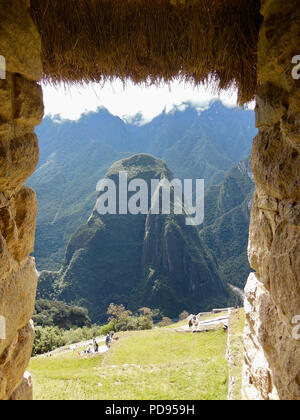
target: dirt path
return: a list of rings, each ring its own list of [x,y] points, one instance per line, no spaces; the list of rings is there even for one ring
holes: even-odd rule
[[[215,329],[221,325],[228,325],[229,313],[226,315],[220,316],[220,317],[202,321],[199,322],[197,327],[191,328],[188,325],[175,329],[176,332],[200,332]]]
[[[80,352],[80,353],[91,345],[93,351],[93,339],[77,343],[58,348],[50,352],[40,355],[34,357],[40,358],[51,357],[60,356],[64,354],[70,353],[70,351],[76,352]],[[108,349],[106,345],[101,345],[103,346],[99,346],[97,355],[98,354],[102,354],[108,351]],[[103,343],[105,343],[105,337],[101,337],[96,339],[98,344]],[[95,353],[91,352],[90,355],[94,355]]]

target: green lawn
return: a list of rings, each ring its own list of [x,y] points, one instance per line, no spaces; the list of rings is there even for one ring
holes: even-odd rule
[[[240,400],[242,397],[241,393],[242,385],[242,375],[243,353],[243,337],[245,322],[245,313],[243,308],[241,308],[233,311],[229,319],[229,333],[230,355],[230,362],[229,366],[230,372],[230,376],[234,378],[234,382],[233,386],[231,390],[231,400]]]
[[[112,400],[131,399],[135,400],[144,399],[226,399],[228,390],[228,370],[226,358],[226,350],[227,334],[221,329],[206,333],[177,333],[170,329],[162,328],[149,331],[119,333],[120,340],[114,342],[109,352],[104,355],[90,358],[80,358],[76,352],[48,358],[33,358],[28,369],[32,373],[34,384],[34,396],[36,400],[70,400],[103,399]]]

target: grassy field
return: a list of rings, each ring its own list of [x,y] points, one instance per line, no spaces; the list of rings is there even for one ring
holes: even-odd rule
[[[233,383],[230,392],[231,393],[230,398],[233,400],[240,400],[242,396],[241,394],[242,382],[242,374],[243,352],[243,335],[245,323],[245,313],[242,308],[237,310],[233,311],[229,319],[229,330],[230,364],[229,362],[230,375],[233,379]]]
[[[47,358],[32,358],[29,369],[32,374],[34,383],[34,396],[36,400],[83,400],[102,399],[110,400],[175,399],[208,399],[221,400],[227,398],[228,386],[228,368],[226,358],[226,349],[227,335],[222,328],[215,331],[194,334],[188,333],[177,333],[171,328],[159,328],[148,331],[118,333],[119,340],[114,342],[110,350],[103,355],[86,358],[81,357],[76,353],[68,353]]]

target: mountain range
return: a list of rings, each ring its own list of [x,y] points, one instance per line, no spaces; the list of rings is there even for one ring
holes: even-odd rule
[[[87,220],[92,212],[96,198],[96,183],[103,178],[111,165],[115,162],[138,153],[147,153],[164,160],[176,178],[204,178],[207,197],[218,196],[218,207],[224,198],[217,192],[220,184],[225,180],[228,173],[239,161],[249,155],[253,138],[255,135],[253,111],[227,108],[218,101],[212,103],[210,107],[200,113],[191,106],[186,105],[185,109],[176,108],[170,113],[164,112],[149,123],[141,126],[125,122],[102,108],[95,113],[84,114],[78,121],[67,121],[56,118],[46,117],[36,131],[40,142],[40,160],[38,168],[28,183],[37,193],[39,205],[35,252],[38,270],[59,270],[65,254],[66,247],[71,237]],[[230,203],[230,196],[224,209],[209,208],[205,213],[205,226],[211,225],[230,208],[236,207],[236,202]]]
[[[204,223],[201,227],[200,235],[204,242],[214,255],[217,261],[218,272],[220,276],[226,284],[230,284],[243,289],[247,278],[251,269],[248,261],[247,254],[250,214],[254,189],[254,182],[252,173],[250,156],[248,156],[230,170],[221,184],[211,187],[207,192],[205,196],[205,216]]]

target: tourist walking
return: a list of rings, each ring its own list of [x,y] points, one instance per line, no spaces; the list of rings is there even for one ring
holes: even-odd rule
[[[95,338],[93,340],[94,347],[94,351],[96,354],[97,352],[98,354],[99,346]]]
[[[110,333],[108,333],[106,337],[106,345],[109,349],[110,345],[112,339]]]

